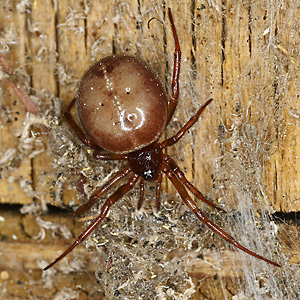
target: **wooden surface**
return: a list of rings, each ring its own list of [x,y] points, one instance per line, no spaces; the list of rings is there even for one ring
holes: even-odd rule
[[[298,105],[297,28],[292,25],[298,7],[291,6],[286,14],[269,10],[270,17],[262,4],[250,6],[229,1],[224,12],[218,10],[218,3],[213,8],[185,2],[173,6],[173,12],[179,34],[182,51],[181,96],[174,123],[169,130],[170,134],[189,118],[196,108],[209,98],[215,99],[191,134],[187,135],[182,146],[177,146],[169,153],[183,156],[181,165],[189,178],[194,178],[200,190],[207,194],[212,192],[212,176],[217,180],[227,182],[223,189],[214,191],[215,196],[235,193],[235,182],[230,182],[230,176],[215,174],[229,171],[222,154],[230,149],[234,156],[234,143],[240,151],[236,153],[239,161],[230,158],[237,165],[241,159],[261,180],[266,200],[275,211],[299,211],[299,195],[298,148]],[[32,93],[40,97],[37,101],[40,105],[44,101],[45,109],[51,104],[45,99],[45,94],[61,97],[66,105],[74,95],[77,82],[91,62],[113,53],[125,53],[138,56],[149,62],[160,75],[169,92],[174,45],[171,31],[167,23],[165,28],[157,21],[152,21],[150,30],[145,19],[155,16],[165,20],[163,9],[155,11],[152,5],[143,4],[139,9],[133,2],[127,5],[109,5],[105,2],[97,3],[69,2],[59,1],[56,9],[51,1],[35,2],[28,8],[17,7],[12,1],[3,5],[1,25],[3,39],[2,48],[6,58],[18,73],[23,84],[31,84]],[[13,169],[12,183],[7,182],[8,174],[1,182],[1,202],[6,203],[30,203],[31,199],[24,195],[19,187],[19,181],[33,180],[33,187],[52,159],[40,156],[31,163],[25,159],[15,163],[24,165]],[[3,82],[3,106],[13,105],[11,122],[3,124],[1,134],[2,154],[18,145],[15,130],[22,128],[24,113],[20,104],[13,104],[16,98],[7,87],[7,82]],[[31,76],[24,79],[20,76],[27,73]],[[164,49],[164,28],[167,43]],[[230,207],[231,203],[226,198],[226,205]],[[276,16],[276,22],[269,21]]]
[[[181,1],[174,2],[166,1],[165,7],[171,6],[182,49],[182,69],[180,79],[180,102],[166,135],[174,134],[208,98],[214,99],[197,124],[183,140],[167,153],[175,157],[181,168],[203,193],[221,204],[228,211],[240,209],[243,205],[237,197],[242,193],[247,194],[250,200],[249,206],[256,212],[298,212],[300,207],[299,139],[299,29],[299,7],[292,1],[281,2],[261,1],[254,2],[232,1],[221,2]],[[52,108],[54,96],[62,99],[64,108],[73,98],[78,80],[91,63],[110,54],[121,53],[136,55],[147,61],[160,76],[169,94],[171,80],[174,44],[166,11],[161,2],[107,1],[56,1],[33,1],[26,5],[12,0],[0,3],[0,51],[16,71],[16,76],[21,83],[28,88],[40,107],[45,111]],[[21,216],[14,205],[10,216],[8,204],[50,203],[59,207],[78,200],[75,192],[66,187],[62,203],[55,202],[51,192],[58,182],[51,164],[53,158],[44,151],[33,159],[27,158],[32,149],[24,150],[24,141],[19,138],[24,126],[25,111],[8,85],[7,80],[1,80],[2,91],[0,141],[2,176],[0,182],[0,211],[6,222],[0,236],[19,236],[17,241],[4,239],[0,246],[1,252],[14,252],[14,248],[24,247],[24,253],[28,253],[35,234],[31,233],[25,238],[16,228],[27,218],[35,224],[29,215]],[[236,265],[235,259],[230,251],[225,256],[228,261],[224,270],[217,274],[206,269],[202,259],[192,267],[190,273],[201,279],[194,299],[224,299],[225,295],[215,277],[223,278],[229,287],[226,296],[230,300],[241,287],[235,286],[230,274],[230,265]],[[1,284],[13,288],[28,269],[32,269],[33,279],[37,283],[43,276],[36,266],[26,264],[26,259],[33,262],[45,248],[42,244],[35,248],[37,256],[22,256],[17,268],[1,263]],[[299,245],[285,238],[290,237],[297,241],[298,232],[296,227],[280,225],[280,231],[288,234],[278,234],[278,238],[283,247],[287,263],[299,264]],[[88,268],[87,273],[91,281],[89,286],[85,281],[66,274],[63,283],[69,282],[69,287],[83,284],[85,295],[99,296],[91,286],[93,271]],[[57,245],[55,241],[46,247],[50,251],[61,251],[69,241]],[[153,19],[148,30],[147,23],[153,16],[163,21],[164,25]],[[47,148],[48,142],[47,137],[41,133],[42,143]],[[165,182],[164,190],[174,194],[174,190]],[[34,149],[40,149],[41,143],[33,142]],[[73,235],[77,235],[83,225],[79,224]],[[58,293],[61,287],[58,283],[52,294]],[[23,295],[16,290],[16,294],[12,293],[11,298]],[[30,128],[22,133],[31,136]],[[36,298],[42,299],[41,293],[37,291]],[[33,126],[33,131],[40,133],[39,129]],[[51,299],[51,293],[43,298]],[[88,255],[83,248],[82,255]],[[237,271],[243,279],[243,272]],[[71,223],[72,217],[66,217]],[[14,153],[7,158],[8,153]]]
[[[80,233],[82,226],[80,222],[74,223],[74,217],[66,212],[51,211],[45,216],[40,216],[43,221],[50,221],[58,227],[56,233],[53,237],[53,231],[44,228],[45,237],[41,239],[42,230],[39,226],[35,216],[20,214],[19,207],[2,206],[1,211],[0,234],[1,239],[0,246],[1,257],[0,264],[0,284],[2,288],[2,299],[32,299],[33,295],[37,299],[53,299],[54,295],[58,297],[68,292],[77,299],[106,299],[101,292],[101,286],[97,280],[95,274],[94,266],[98,262],[94,251],[88,251],[83,245],[78,248],[55,268],[47,274],[43,274],[42,267],[62,253],[76,236]],[[187,268],[189,273],[195,281],[196,293],[192,299],[202,300],[207,299],[225,299],[225,295],[229,299],[240,291],[243,284],[243,276],[247,269],[236,251],[223,251],[219,254],[212,250],[207,249],[202,258],[191,260]],[[300,240],[292,238],[298,235],[298,227],[282,223],[279,233],[279,239],[284,246],[283,251],[289,254],[289,261],[285,263],[297,266],[300,262],[299,256]],[[59,230],[60,226],[65,226],[71,233],[69,238],[64,238]],[[226,293],[222,287],[226,282]],[[218,258],[221,264],[217,263]],[[296,271],[294,276],[298,276]],[[289,299],[297,299],[292,297]]]

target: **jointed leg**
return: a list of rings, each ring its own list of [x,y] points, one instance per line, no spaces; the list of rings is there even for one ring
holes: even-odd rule
[[[167,164],[171,170],[184,185],[199,199],[207,204],[212,207],[215,208],[220,211],[225,212],[225,210],[224,210],[213,203],[204,197],[204,195],[193,185],[187,180],[184,174],[180,169],[175,161],[168,155],[164,155],[164,160]]]
[[[111,206],[120,199],[125,194],[135,185],[139,178],[139,176],[135,174],[133,174],[129,181],[125,184],[121,186],[108,198],[104,204],[101,209],[100,215],[86,228],[69,248],[62,254],[46,267],[45,266],[44,271],[46,271],[63,258],[86,239],[91,233],[103,220],[106,216]]]
[[[76,215],[80,215],[85,212],[92,207],[97,200],[103,195],[108,192],[109,189],[116,184],[123,178],[127,176],[131,171],[130,167],[128,167],[123,170],[115,175],[105,184],[95,192],[93,194],[90,198],[89,201],[77,208],[76,212],[75,213]]]
[[[160,194],[162,178],[162,174],[160,172],[157,179],[156,190],[156,208],[158,212],[160,209]],[[142,177],[140,180],[140,195],[138,204],[137,208],[140,209],[142,206],[144,199],[144,180]]]
[[[157,179],[156,190],[156,208],[158,212],[160,209],[161,202],[160,201],[160,194],[161,188],[162,176],[161,172],[160,172]]]
[[[179,193],[182,199],[185,203],[190,209],[190,210],[194,212],[198,219],[208,226],[209,228],[225,240],[236,247],[249,254],[257,258],[267,262],[275,266],[280,267],[280,265],[257,254],[249,250],[241,245],[232,237],[212,222],[201,212],[194,201],[190,197],[184,186],[176,176],[167,165],[164,161],[162,167],[163,171],[173,184]]]
[[[179,42],[175,25],[174,24],[172,14],[170,8],[168,8],[168,13],[171,24],[171,26],[175,43],[174,62],[173,72],[172,87],[172,95],[169,103],[167,117],[167,124],[169,123],[172,117],[177,105],[179,93],[179,78],[181,59],[181,51]]]
[[[201,114],[206,107],[211,103],[213,99],[209,99],[198,111],[195,115],[191,117],[189,121],[172,137],[167,139],[160,144],[161,148],[163,149],[167,147],[171,146],[178,142],[181,137],[197,122]]]
[[[67,108],[67,109],[64,114],[64,116],[69,124],[75,131],[81,141],[88,147],[97,149],[99,148],[97,144],[92,140],[86,137],[84,133],[74,120],[70,112],[75,103],[76,99],[74,98],[71,102]]]
[[[144,199],[144,178],[141,178],[140,181],[140,194],[138,203],[137,207],[138,211],[142,206]]]

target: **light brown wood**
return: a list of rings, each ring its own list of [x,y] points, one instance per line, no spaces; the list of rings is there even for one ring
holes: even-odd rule
[[[96,251],[92,247],[89,252],[82,246],[75,251],[60,263],[54,271],[55,277],[52,272],[43,275],[41,268],[55,258],[67,248],[73,238],[65,240],[58,234],[53,237],[50,230],[46,230],[45,239],[33,238],[39,236],[40,232],[34,216],[23,215],[15,211],[6,209],[1,212],[2,220],[0,224],[0,237],[6,236],[5,241],[0,242],[1,259],[0,264],[0,286],[7,285],[9,293],[6,299],[13,299],[21,294],[17,283],[18,279],[23,282],[24,290],[29,290],[39,299],[42,290],[45,297],[51,299],[51,294],[59,293],[66,283],[73,291],[80,292],[79,283],[84,291],[88,291],[91,295],[102,287],[95,282],[94,267],[98,262]],[[247,264],[251,261],[245,262],[237,251],[229,250],[218,251],[216,248],[212,250],[206,249],[203,254],[203,258],[192,259],[186,267],[189,273],[197,284],[199,291],[192,299],[202,299],[200,295],[204,290],[211,289],[210,293],[222,297],[222,288],[217,284],[216,280],[233,286],[231,290],[233,294],[238,293],[240,289],[239,283],[243,282],[244,273],[249,271]],[[293,239],[299,234],[296,226],[281,224],[279,228],[280,239],[285,245],[283,250],[289,257],[287,264],[299,264],[300,250],[300,239]],[[62,213],[43,217],[43,220],[65,225],[76,236],[81,229],[81,224],[73,224],[71,215]],[[46,287],[48,279],[55,286],[50,290]],[[27,299],[27,294],[23,293],[23,299]]]
[[[276,210],[287,211],[299,211],[300,207],[299,194],[300,190],[299,183],[300,179],[299,168],[300,164],[299,147],[299,96],[300,84],[298,79],[299,75],[299,28],[295,25],[299,16],[299,6],[292,1],[288,1],[285,9],[281,10],[276,15],[276,22],[277,26],[272,32],[277,30],[276,41],[276,47],[274,47],[274,56],[275,63],[273,84],[275,88],[274,96],[269,99],[273,102],[271,113],[276,117],[273,121],[273,128],[276,138],[274,142],[275,150],[273,154],[267,162],[265,170],[265,183],[267,195],[269,196]]]
[[[113,53],[136,55],[150,63],[154,70],[158,73],[170,94],[174,45],[173,38],[165,7],[171,7],[182,50],[182,69],[180,79],[180,97],[178,107],[165,135],[174,134],[208,98],[214,98],[213,102],[204,112],[200,120],[180,142],[167,152],[173,156],[187,176],[205,195],[221,204],[228,211],[245,212],[240,208],[245,206],[247,211],[259,213],[281,211],[288,212],[299,211],[299,117],[299,36],[298,32],[299,8],[295,1],[276,2],[268,1],[166,1],[165,6],[159,1],[73,1],[69,0],[51,1],[33,1],[23,7],[18,1],[12,0],[0,3],[0,50],[13,68],[20,83],[26,86],[44,112],[52,106],[55,96],[62,99],[62,111],[74,97],[78,80],[90,64]],[[46,151],[32,159],[20,150],[21,143],[17,133],[24,129],[23,124],[26,113],[6,81],[2,79],[0,145],[1,157],[0,204],[17,204],[48,203],[59,206],[81,201],[66,179],[70,178],[77,152],[67,151],[67,163],[61,178],[65,188],[62,202],[55,200],[54,187],[60,186],[59,168],[54,170],[53,158],[58,159],[60,154],[47,155]],[[297,240],[297,230],[292,230],[288,240],[275,233],[284,250],[287,263],[299,264],[299,246],[292,249],[288,246],[292,239]],[[190,272],[196,277],[208,276],[207,286],[214,287],[213,272],[201,259]],[[51,151],[62,141],[68,143],[73,134],[65,130],[48,141],[47,136],[43,135],[42,140],[46,148],[50,145]],[[225,271],[216,274],[226,281],[232,272],[225,267]],[[226,250],[225,257],[233,266],[237,264],[231,253]],[[165,182],[164,190],[176,196],[176,191]],[[257,223],[262,222],[262,227],[269,225],[268,218],[257,218]],[[10,158],[3,159],[8,150],[15,151]],[[30,243],[29,239],[23,253],[29,255]],[[205,293],[201,290],[194,299],[203,299]],[[148,30],[147,23],[153,16],[162,21],[152,20]],[[233,228],[233,235],[239,233],[239,228]],[[4,242],[2,249],[13,246]],[[216,296],[225,297],[221,290]],[[236,272],[243,281],[239,268]],[[244,205],[240,199],[248,199]],[[34,132],[41,131],[34,126]],[[61,101],[55,100],[56,106]],[[36,251],[43,251],[38,246]]]

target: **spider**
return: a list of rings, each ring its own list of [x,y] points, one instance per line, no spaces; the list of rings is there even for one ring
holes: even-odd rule
[[[201,192],[187,179],[174,160],[168,155],[163,153],[164,149],[177,143],[191,127],[195,124],[206,107],[211,103],[212,99],[207,100],[194,116],[173,136],[159,143],[160,136],[171,120],[177,105],[179,94],[179,78],[181,59],[181,50],[170,7],[168,10],[168,14],[175,43],[173,75],[172,82],[172,95],[169,102],[167,98],[159,78],[145,63],[131,56],[122,55],[106,57],[89,68],[80,81],[77,92],[64,114],[67,121],[82,142],[88,147],[94,149],[94,158],[101,160],[127,160],[127,166],[116,174],[105,184],[93,193],[89,200],[77,209],[75,214],[80,215],[92,207],[100,197],[104,195],[125,177],[129,176],[128,182],[120,186],[107,199],[103,205],[99,214],[92,222],[79,236],[71,246],[44,269],[46,271],[58,262],[85,240],[102,221],[106,217],[111,206],[119,200],[139,182],[140,188],[140,194],[137,209],[141,208],[144,197],[144,181],[156,182],[156,209],[160,209],[160,195],[163,172],[174,186],[184,202],[196,217],[222,238],[239,249],[255,257],[280,268],[280,265],[259,255],[239,244],[236,240],[206,217],[189,195],[188,190],[197,198],[219,211],[224,212],[224,210],[205,198]],[[33,102],[21,87],[8,80],[21,100],[23,98],[27,110],[35,114],[39,114],[39,109],[29,104]],[[0,54],[0,62],[5,73],[12,75],[11,70],[2,56]],[[71,111],[75,104],[81,125],[77,124],[72,116]]]

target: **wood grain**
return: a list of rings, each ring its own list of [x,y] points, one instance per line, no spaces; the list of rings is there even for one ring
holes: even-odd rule
[[[284,2],[263,0],[254,2],[232,0],[220,1],[160,1],[74,1],[68,0],[23,2],[13,0],[0,3],[0,50],[16,72],[16,77],[45,111],[53,106],[53,97],[61,98],[63,110],[74,97],[77,82],[89,65],[99,59],[112,54],[123,53],[138,56],[148,62],[160,76],[169,94],[171,81],[174,44],[165,7],[171,7],[182,49],[182,69],[180,79],[180,100],[172,122],[166,132],[166,137],[175,133],[208,98],[214,99],[197,124],[181,142],[167,152],[176,159],[185,174],[205,195],[224,206],[227,211],[239,211],[241,205],[238,195],[245,193],[250,200],[246,209],[256,212],[298,212],[300,207],[299,194],[300,185],[299,164],[299,60],[299,7],[293,0]],[[1,82],[0,150],[1,154],[0,204],[30,204],[41,203],[62,206],[78,201],[75,191],[66,183],[62,203],[55,202],[52,195],[54,181],[58,182],[52,169],[53,157],[45,151],[31,160],[19,146],[24,146],[19,139],[26,113],[4,78]],[[215,290],[211,292],[211,299],[215,294],[217,300],[219,286],[214,280],[215,275],[227,280],[228,286],[234,286],[231,279],[231,266],[237,264],[231,252],[226,252],[227,267],[216,275],[203,260],[191,264],[191,274],[209,287],[215,286]],[[33,261],[36,254],[30,255],[31,238],[19,244],[1,242],[1,252],[13,253],[15,247],[22,249],[20,259]],[[283,246],[285,255],[292,253],[293,259],[290,263],[299,264],[299,246],[289,247],[289,240],[277,235]],[[204,299],[206,285],[195,294],[195,299]],[[164,190],[176,195],[174,189],[165,181]],[[49,142],[46,135],[40,134],[46,149]],[[297,239],[297,230],[284,229]],[[42,246],[36,246],[37,255],[44,251]],[[162,21],[152,20],[148,29],[147,23],[153,16]],[[12,221],[11,235],[17,225]],[[8,269],[8,265],[1,265],[3,271]],[[39,129],[33,126],[33,131],[39,134]],[[30,264],[22,268],[36,268]],[[7,159],[8,150],[14,151]],[[242,278],[242,272],[234,270]],[[4,211],[0,205],[0,213]],[[224,296],[220,291],[219,297]],[[15,273],[15,277],[22,275]]]

